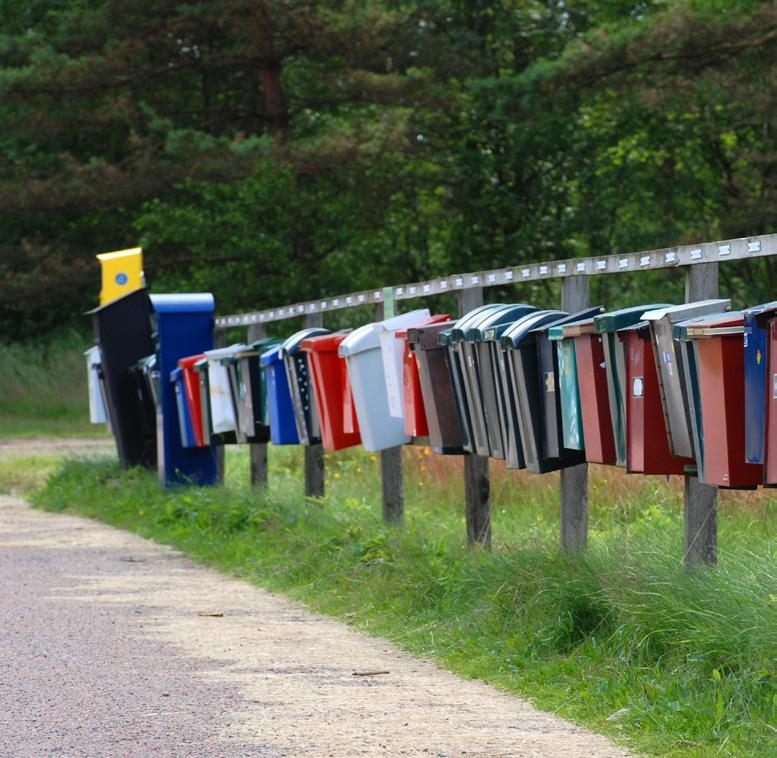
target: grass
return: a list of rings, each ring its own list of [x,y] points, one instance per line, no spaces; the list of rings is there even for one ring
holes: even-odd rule
[[[577,557],[557,550],[557,476],[538,477],[493,466],[494,551],[467,550],[461,500],[461,461],[430,456],[423,448],[406,451],[406,524],[402,529],[386,527],[380,519],[377,456],[348,451],[327,457],[327,496],[320,502],[307,504],[301,496],[301,450],[271,449],[270,488],[250,490],[246,451],[229,450],[226,485],[218,488],[161,490],[152,473],[138,470],[123,472],[110,460],[67,461],[32,497],[40,508],[84,514],[173,545],[204,562],[290,596],[458,672],[529,697],[539,706],[606,734],[638,751],[663,756],[773,756],[777,751],[777,584],[775,531],[777,507],[769,492],[721,494],[720,566],[689,571],[682,566],[682,495],[679,483],[646,477],[628,477],[614,469],[591,467],[591,549]]]
[[[81,354],[89,345],[84,337],[72,332],[66,332],[43,343],[16,343],[9,345],[0,344],[0,438],[54,436],[87,437],[106,436],[105,426],[89,424],[85,358]]]

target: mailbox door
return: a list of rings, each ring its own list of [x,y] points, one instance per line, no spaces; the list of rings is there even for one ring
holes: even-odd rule
[[[603,345],[601,336],[596,334],[586,334],[574,337],[582,422],[585,442],[586,460],[599,463],[614,464],[616,457],[605,366]]]

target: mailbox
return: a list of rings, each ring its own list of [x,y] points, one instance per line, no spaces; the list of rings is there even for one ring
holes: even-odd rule
[[[745,458],[748,463],[765,463],[765,429],[769,357],[769,321],[777,315],[777,301],[749,308],[743,311],[744,323],[745,398]]]
[[[626,403],[625,422],[626,466],[628,473],[665,475],[674,474],[680,475],[686,472],[686,467],[694,467],[693,459],[673,456],[669,447],[666,424],[662,408],[658,375],[649,325],[645,321],[620,329],[616,334],[625,355],[625,378],[615,378],[620,388],[620,395]]]
[[[260,367],[264,374],[266,390],[266,404],[268,412],[271,440],[274,445],[300,444],[296,426],[294,409],[283,354],[283,348],[281,344],[277,344],[260,354]]]
[[[338,450],[359,444],[361,440],[356,412],[351,391],[345,359],[338,355],[338,348],[349,332],[337,333],[307,337],[301,341],[301,349],[307,353],[322,441],[325,448],[331,450]]]
[[[178,360],[178,366],[181,370],[186,399],[191,417],[195,443],[198,447],[202,447],[206,444],[203,426],[202,403],[199,378],[194,365],[205,358],[204,354],[198,354],[193,356],[188,356]]]
[[[317,444],[321,442],[320,428],[309,365],[308,354],[301,349],[302,342],[307,338],[329,334],[330,330],[319,327],[310,327],[297,332],[285,340],[281,346],[281,353],[285,366],[294,412],[295,424],[300,443],[304,445]]]
[[[96,256],[101,265],[102,285],[100,296],[100,304],[104,305],[114,300],[144,287],[142,248],[136,248],[124,250],[100,254]]]
[[[116,443],[119,461],[124,468],[140,465],[152,468],[156,463],[156,426],[153,407],[139,392],[131,369],[140,359],[154,352],[154,342],[152,336],[152,311],[150,299],[145,289],[139,289],[88,312],[93,321],[96,342],[100,349],[102,371],[107,409]]]
[[[428,428],[430,444],[433,451],[440,454],[463,454],[462,435],[457,408],[447,346],[438,339],[441,334],[450,331],[456,322],[448,321],[425,326],[408,329],[408,343],[417,360],[419,379]]]
[[[210,448],[196,446],[193,429],[187,428],[184,414],[184,434],[182,439],[176,395],[176,387],[184,394],[183,382],[170,382],[171,375],[177,370],[179,359],[209,351],[212,346],[215,304],[213,296],[207,293],[155,295],[151,297],[155,315],[157,338],[157,366],[160,377],[160,399],[157,405],[158,470],[160,480],[166,485],[189,483],[201,485],[214,484],[218,477],[215,453]],[[192,446],[184,446],[183,439],[187,440]]]
[[[248,347],[239,343],[230,346],[204,351],[205,359],[204,367],[198,361],[194,367],[200,371],[201,394],[204,398],[203,403],[203,427],[207,419],[209,444],[232,444],[237,442],[237,423],[227,368],[224,359],[230,358],[237,352]]]
[[[610,411],[616,454],[616,465],[627,466],[627,455],[626,408],[627,404],[625,343],[617,337],[618,330],[626,328],[642,320],[642,314],[647,311],[671,306],[667,304],[648,304],[603,313],[594,318],[595,331],[602,336]]]
[[[570,337],[565,336],[564,330],[567,324],[558,324],[548,328],[548,339],[557,343],[558,379],[558,390],[561,408],[562,431],[561,444],[564,448],[581,451],[585,451],[585,445],[575,349],[575,341]]]
[[[506,461],[509,468],[527,468],[532,471],[541,473],[552,469],[542,450],[542,416],[540,376],[536,346],[536,330],[568,314],[560,311],[542,310],[529,313],[507,328],[500,338],[498,360],[501,389],[500,396],[500,416],[506,447]]]
[[[480,455],[487,455],[496,459],[505,459],[506,445],[500,420],[500,406],[505,403],[500,396],[503,390],[499,365],[499,338],[509,327],[537,309],[525,304],[514,304],[508,306],[496,308],[466,331],[464,339],[460,344],[465,359],[467,395],[472,423],[475,451]]]
[[[103,424],[108,423],[104,394],[100,354],[99,347],[95,345],[83,353],[86,358],[88,389],[88,393],[90,417],[90,423],[95,424]]]
[[[700,471],[705,483],[730,488],[753,488],[763,482],[764,473],[762,464],[748,464],[745,459],[744,386],[744,320],[742,312],[716,313],[684,322],[687,338],[693,341],[701,406],[701,457],[704,461]]]
[[[187,402],[182,369],[176,368],[170,373],[170,381],[173,386],[175,396],[178,422],[182,448],[197,447],[191,414]]]
[[[642,318],[649,322],[657,365],[663,409],[665,416],[670,448],[674,456],[690,458],[694,457],[684,368],[682,362],[683,356],[673,339],[672,328],[674,324],[707,314],[724,311],[730,307],[730,299],[717,299],[684,304],[645,312]]]

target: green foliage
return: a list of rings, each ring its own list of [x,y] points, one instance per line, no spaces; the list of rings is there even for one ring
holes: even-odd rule
[[[155,289],[210,289],[225,312],[445,274],[539,260],[642,249],[773,232],[777,193],[774,78],[777,55],[775,3],[755,0],[577,0],[573,2],[461,0],[326,0],[195,3],[58,0],[13,1],[0,9],[0,339],[22,339],[82,321],[80,313],[95,303],[100,275],[93,254],[144,242],[148,280]],[[669,298],[679,291],[674,276],[662,275],[595,282],[596,297],[614,306]],[[740,304],[768,300],[776,263],[760,261],[726,264],[721,287]],[[549,299],[554,291],[540,286],[524,294]]]
[[[247,455],[229,451],[226,487],[161,491],[153,475],[140,471],[122,472],[111,462],[69,462],[34,496],[39,507],[83,513],[176,546],[206,562],[296,598],[374,634],[386,636],[416,654],[432,657],[458,672],[531,697],[541,707],[590,726],[648,754],[680,756],[771,756],[774,750],[777,626],[774,526],[777,513],[769,499],[762,508],[725,501],[720,526],[721,559],[718,568],[687,571],[679,560],[682,539],[681,496],[675,485],[650,478],[632,479],[606,468],[593,468],[591,495],[592,548],[583,556],[568,556],[557,550],[556,477],[511,477],[496,472],[494,479],[495,543],[493,552],[465,548],[463,520],[450,484],[459,477],[452,462],[414,452],[406,460],[407,507],[405,528],[392,530],[380,521],[377,456],[348,451],[327,457],[327,496],[318,504],[305,503],[300,494],[301,460],[300,450],[271,449],[270,489],[253,491],[240,484],[248,480]]]

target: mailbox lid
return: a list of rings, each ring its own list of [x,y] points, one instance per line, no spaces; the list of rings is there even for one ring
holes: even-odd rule
[[[664,308],[672,307],[671,304],[645,304],[602,313],[594,317],[595,332],[600,333],[605,333],[614,332],[632,325],[643,320],[643,314],[649,311],[653,311]]]

